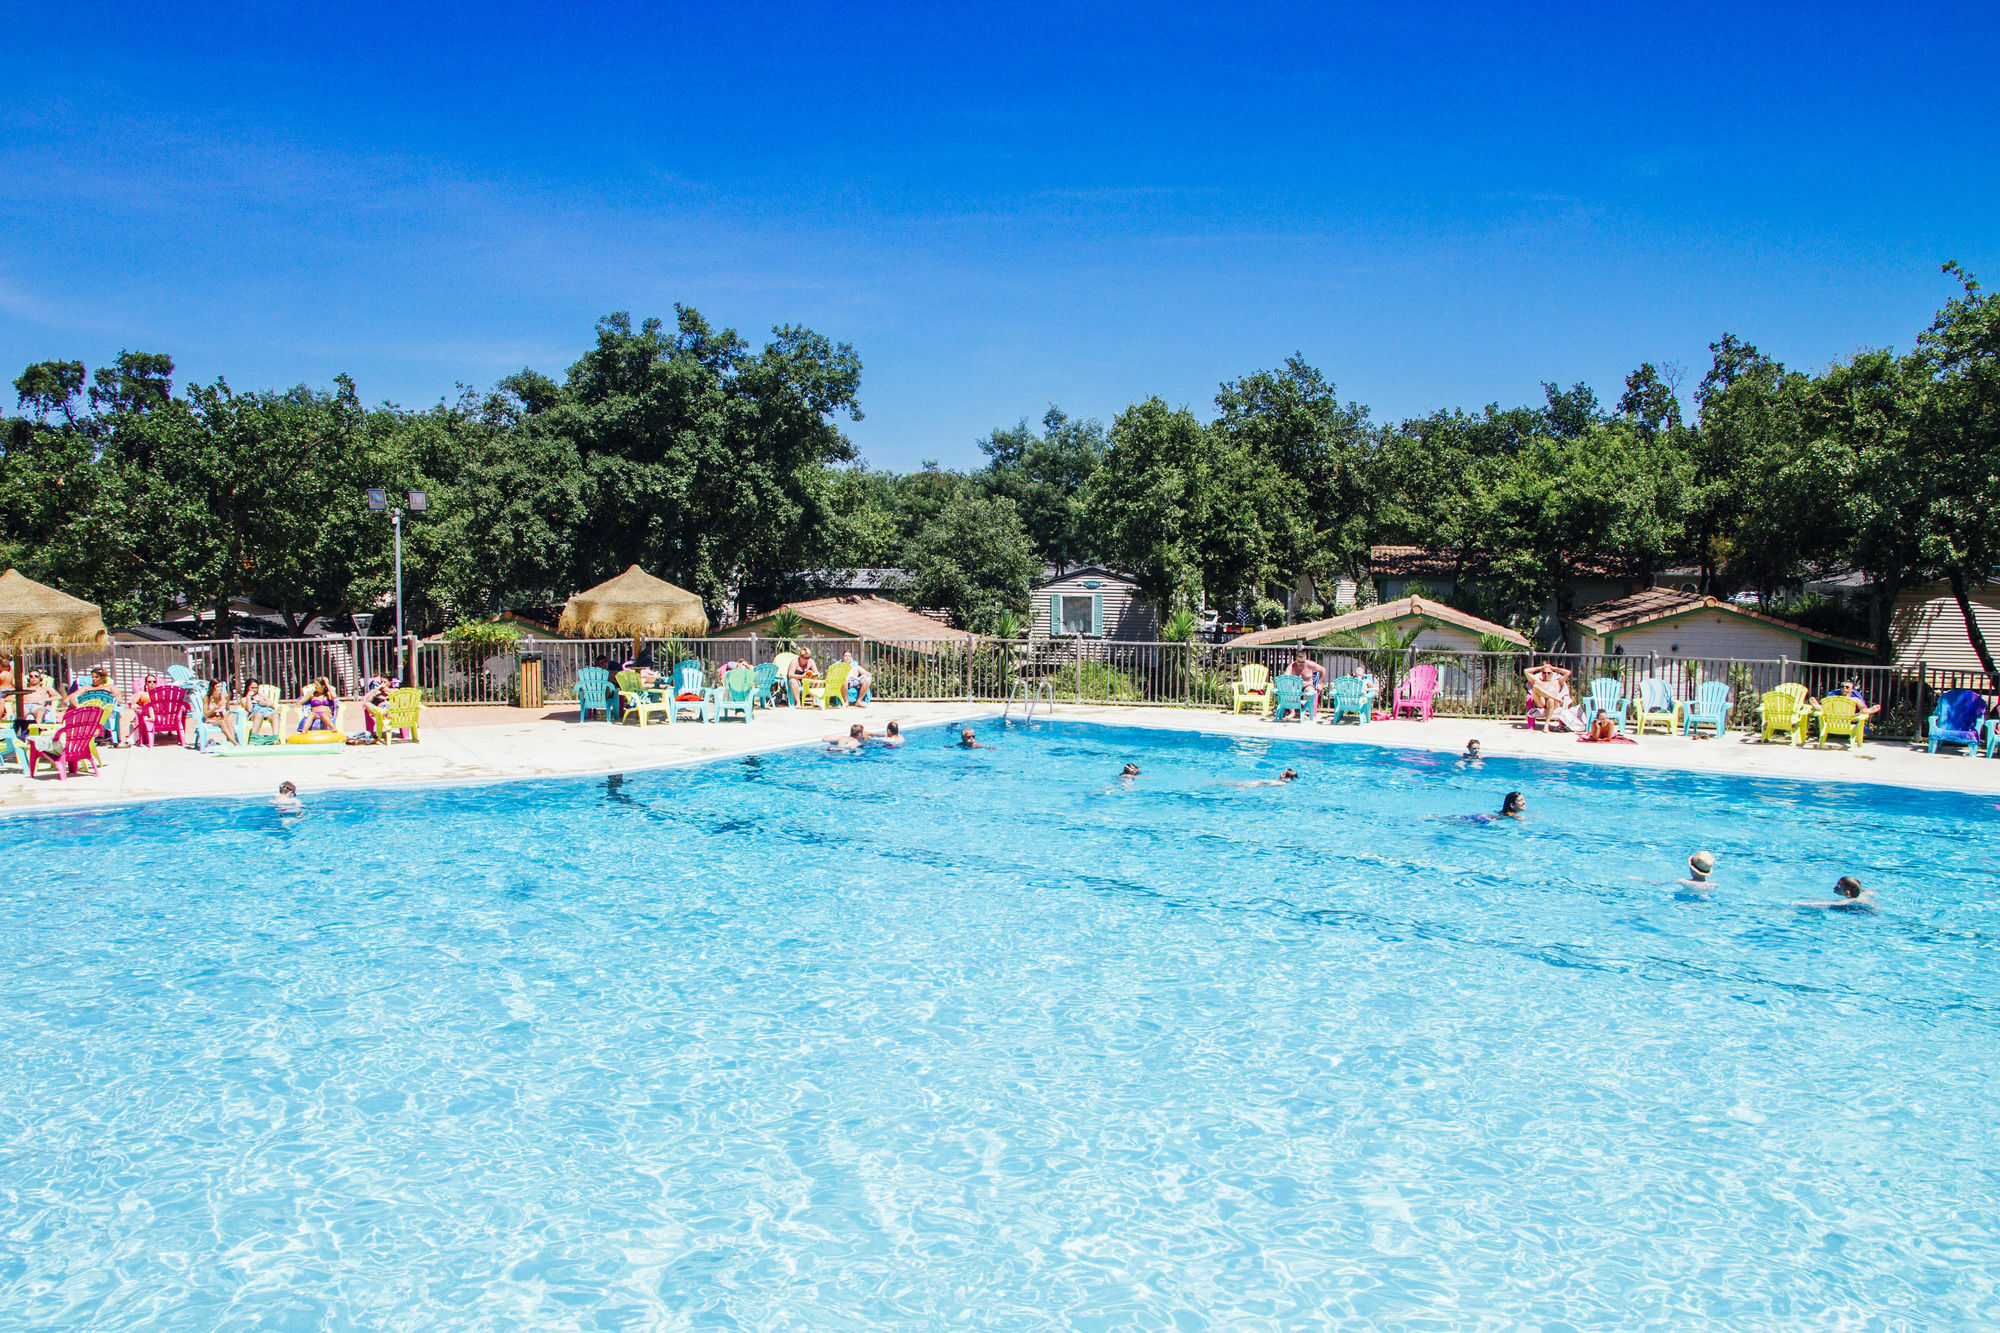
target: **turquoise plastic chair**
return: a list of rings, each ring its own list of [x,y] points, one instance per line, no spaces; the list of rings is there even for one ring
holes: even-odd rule
[[[1717,681],[1707,681],[1698,686],[1694,700],[1681,703],[1681,731],[1684,736],[1698,736],[1700,726],[1711,725],[1717,738],[1726,734],[1728,717],[1732,701],[1732,692],[1727,684]]]
[[[1329,704],[1330,723],[1338,725],[1344,716],[1351,713],[1360,725],[1370,722],[1370,701],[1363,682],[1358,677],[1342,676],[1333,681],[1331,700]]]
[[[754,698],[757,707],[766,708],[773,706],[772,696],[778,684],[778,668],[775,662],[758,664],[753,671],[755,689]]]
[[[1926,734],[1929,753],[1935,754],[1940,744],[1964,745],[1968,757],[1978,755],[1982,745],[1981,732],[1985,725],[1986,701],[1978,692],[1964,689],[1956,689],[1943,692],[1927,723]]]
[[[1624,734],[1626,727],[1626,696],[1623,682],[1616,678],[1600,677],[1591,682],[1589,695],[1581,702],[1586,725],[1593,725],[1599,712],[1610,713],[1619,734]]]
[[[732,712],[740,714],[746,723],[752,720],[757,688],[756,676],[749,668],[735,667],[725,674],[723,682],[710,691],[709,707],[711,719],[718,721]]]
[[[1307,704],[1303,679],[1290,673],[1277,676],[1272,683],[1273,697],[1272,720],[1283,721],[1288,712],[1296,714],[1299,721],[1305,721]]]
[[[1989,719],[1984,724],[1985,743],[1984,756],[1990,758],[1994,756],[1996,749],[2000,749],[2000,720],[1993,720]]]
[[[605,668],[587,667],[579,670],[576,677],[575,691],[579,709],[579,721],[586,721],[591,712],[602,712],[607,722],[613,721],[616,707],[616,696],[609,673]]]

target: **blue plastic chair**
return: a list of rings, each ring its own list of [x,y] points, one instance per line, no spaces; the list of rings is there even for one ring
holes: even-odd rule
[[[1984,753],[1985,757],[1993,757],[1997,749],[2000,749],[2000,720],[1989,719],[1984,724],[1985,744]]]
[[[607,722],[615,720],[616,696],[608,670],[598,667],[585,667],[577,672],[575,690],[579,711],[579,721],[586,721],[591,712],[602,712]]]
[[[1360,678],[1352,676],[1340,676],[1333,682],[1331,699],[1329,704],[1330,722],[1337,726],[1345,715],[1352,713],[1359,725],[1370,722],[1371,703],[1365,687]]]
[[[1940,744],[1963,745],[1969,757],[1978,755],[1983,744],[1981,733],[1985,723],[1986,701],[1977,691],[1954,688],[1943,693],[1926,725],[1928,752],[1935,755]]]
[[[1278,676],[1272,681],[1273,699],[1272,718],[1276,721],[1282,721],[1288,712],[1296,714],[1299,721],[1305,721],[1307,704],[1303,679],[1299,676],[1287,673]]]
[[[754,699],[757,707],[768,708],[773,706],[773,695],[778,685],[778,669],[775,662],[759,664],[753,668],[754,690]]]
[[[1589,695],[1582,701],[1583,714],[1587,726],[1592,725],[1600,712],[1609,714],[1613,718],[1618,734],[1624,734],[1626,727],[1626,696],[1623,682],[1616,678],[1600,677],[1591,682]]]
[[[1727,734],[1728,717],[1732,702],[1732,691],[1728,685],[1719,681],[1707,681],[1699,685],[1694,699],[1680,704],[1682,735],[1699,737],[1699,728],[1704,725],[1713,727],[1715,736],[1719,738]]]

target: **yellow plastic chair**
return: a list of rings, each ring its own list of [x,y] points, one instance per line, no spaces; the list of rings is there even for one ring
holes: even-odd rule
[[[624,716],[635,716],[641,729],[648,726],[648,716],[664,716],[670,725],[676,721],[673,701],[668,696],[672,691],[647,691],[637,670],[620,671],[616,677],[622,722]]]
[[[826,708],[845,706],[847,692],[846,683],[850,668],[848,663],[842,662],[833,666],[822,680],[803,684],[801,692],[801,705],[810,704],[815,707]]]
[[[1680,704],[1674,697],[1672,688],[1666,681],[1656,678],[1647,678],[1640,681],[1637,695],[1630,703],[1636,723],[1635,736],[1643,738],[1649,725],[1661,724],[1670,734],[1679,729],[1681,720]]]
[[[377,716],[376,741],[383,745],[393,744],[395,733],[400,730],[407,732],[409,742],[418,743],[422,706],[422,691],[420,687],[402,687],[391,691],[387,703]]]
[[[1802,745],[1810,715],[1801,699],[1788,691],[1770,691],[1761,697],[1762,726],[1761,739],[1768,743],[1781,736],[1788,744]]]
[[[1820,701],[1818,747],[1824,749],[1831,738],[1845,739],[1850,750],[1858,750],[1864,742],[1867,718],[1862,714],[1859,700],[1841,695],[1829,695]]]
[[[1260,664],[1246,664],[1240,668],[1239,680],[1231,686],[1232,715],[1240,713],[1246,703],[1253,705],[1260,715],[1269,713],[1271,704],[1270,673],[1268,668]]]

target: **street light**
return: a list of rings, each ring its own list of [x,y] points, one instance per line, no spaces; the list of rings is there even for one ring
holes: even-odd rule
[[[401,545],[401,532],[404,506],[390,506],[388,494],[384,488],[368,488],[365,493],[368,508],[374,512],[389,512],[393,530],[396,628],[397,675],[400,680],[406,680],[410,677],[403,663],[404,644]],[[406,493],[407,512],[424,513],[428,508],[428,495],[422,491],[410,491]]]

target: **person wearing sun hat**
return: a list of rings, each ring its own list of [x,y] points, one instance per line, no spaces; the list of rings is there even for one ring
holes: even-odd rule
[[[1688,861],[1691,881],[1695,883],[1706,883],[1711,879],[1717,860],[1711,851],[1701,850],[1693,854]]]

